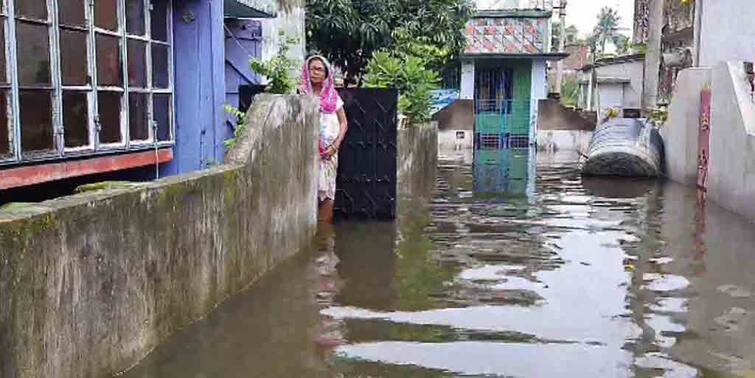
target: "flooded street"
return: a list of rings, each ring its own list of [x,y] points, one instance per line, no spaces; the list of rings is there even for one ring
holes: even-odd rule
[[[228,300],[207,318],[174,336],[125,377],[398,377],[479,376],[554,377],[708,377],[755,376],[755,226],[712,204],[701,206],[694,190],[670,183],[630,180],[582,179],[576,169],[575,154],[539,154],[526,150],[446,153],[441,158],[437,171],[412,186],[413,194],[401,201],[396,223],[343,223],[321,231],[317,247],[287,262],[246,291]]]

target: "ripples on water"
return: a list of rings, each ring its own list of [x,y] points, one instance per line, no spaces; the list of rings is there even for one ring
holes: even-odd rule
[[[751,295],[755,288],[755,236],[752,225],[710,205],[706,209],[699,206],[695,192],[674,185],[632,180],[580,179],[572,155],[541,155],[526,150],[478,152],[474,158],[463,153],[443,157],[434,176],[409,185],[413,195],[401,201],[397,223],[345,224],[322,230],[319,251],[285,264],[249,291],[229,301],[206,320],[180,334],[131,372],[131,376],[349,376],[417,377],[460,376],[581,377],[680,377],[746,375],[755,371],[755,304]]]

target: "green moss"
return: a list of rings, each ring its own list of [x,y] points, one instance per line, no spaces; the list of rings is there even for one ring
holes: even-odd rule
[[[54,229],[57,224],[55,217],[51,212],[36,216],[31,216],[17,220],[0,223],[0,251],[9,251],[28,252],[26,248],[31,240],[39,239],[40,235],[48,232]],[[17,206],[23,205],[19,203]]]
[[[32,236],[36,235],[40,233],[50,231],[56,226],[56,222],[53,213],[49,213],[33,219],[28,226],[27,230],[30,232]]]
[[[227,205],[235,205],[238,198],[237,194],[240,183],[240,169],[233,169],[223,173],[223,191],[225,199]]]
[[[82,185],[76,188],[75,191],[77,193],[82,193],[105,190],[129,189],[139,187],[145,185],[142,183],[131,182],[125,181],[106,181],[102,182]]]
[[[163,186],[157,189],[158,200],[157,201],[158,205],[157,206],[165,211],[171,211],[169,210],[179,208],[185,196],[193,190],[192,186],[201,179],[197,179],[191,181],[181,182]]]
[[[36,203],[17,202],[13,202],[0,206],[0,211],[4,211],[4,212],[13,214],[14,213],[24,213],[32,211],[46,210],[46,208]]]

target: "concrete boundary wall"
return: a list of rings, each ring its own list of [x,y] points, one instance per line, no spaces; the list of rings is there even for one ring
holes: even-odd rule
[[[712,86],[710,153],[708,188],[709,198],[728,210],[742,215],[755,222],[755,103],[751,97],[743,63],[738,61],[720,64],[713,69]]]
[[[547,130],[571,130],[594,131],[596,126],[594,113],[591,121],[582,116],[576,111],[565,107],[557,100],[549,99],[538,101],[539,115],[537,122],[538,133]]]
[[[432,192],[425,187],[436,184],[434,180],[438,157],[438,129],[436,121],[398,130],[397,179],[398,183],[397,192],[400,198],[413,198],[418,194]]]
[[[537,135],[537,149],[543,151],[575,151],[583,154],[587,153],[593,133],[592,131],[574,130],[540,130]]]
[[[198,320],[226,298],[251,285],[259,276],[310,243],[316,229],[316,173],[318,106],[316,100],[302,97],[260,96],[250,111],[249,132],[228,155],[227,164],[204,171],[163,179],[153,183],[130,185],[104,185],[80,194],[36,204],[16,204],[0,210],[0,377],[74,377],[107,376],[130,368],[175,331]]]
[[[711,86],[711,68],[691,68],[680,72],[669,109],[669,118],[660,130],[665,145],[666,163],[666,175],[672,180],[687,185],[696,185],[698,173],[698,145],[699,123],[701,111],[701,93],[704,88]]]

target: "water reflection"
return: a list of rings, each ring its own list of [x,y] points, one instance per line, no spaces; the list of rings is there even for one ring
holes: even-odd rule
[[[477,196],[496,194],[512,197],[531,197],[534,193],[536,166],[534,156],[534,150],[530,149],[479,149],[474,152],[474,192]]]
[[[285,264],[246,293],[233,298],[204,321],[178,335],[128,375],[134,377],[302,377],[369,376],[398,377],[477,376],[680,377],[746,375],[755,371],[755,270],[753,225],[710,204],[702,207],[695,192],[677,185],[635,180],[582,180],[575,169],[575,155],[538,155],[526,150],[488,154],[444,156],[437,170],[403,188],[397,223],[345,223],[322,231],[317,249]]]

